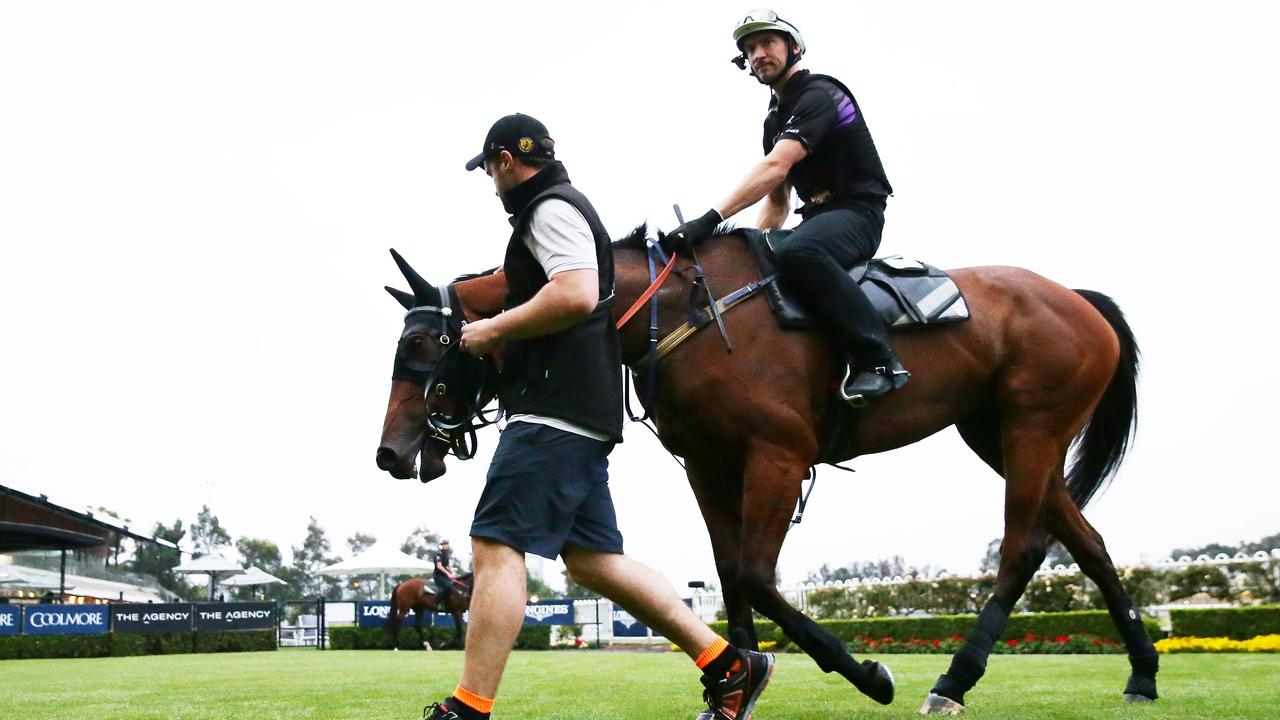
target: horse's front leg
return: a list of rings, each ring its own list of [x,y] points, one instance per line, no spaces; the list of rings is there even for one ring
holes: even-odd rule
[[[776,564],[808,466],[808,460],[788,447],[760,441],[749,450],[743,481],[745,501],[741,520],[745,529],[740,560],[740,580],[754,608],[777,624],[783,632],[812,658],[824,672],[837,672],[862,692],[881,704],[889,704],[894,697],[895,683],[887,668],[876,661],[857,662],[846,650],[841,641],[788,603],[776,588]]]
[[[722,591],[729,628],[727,639],[735,646],[752,651],[758,650],[758,639],[755,631],[750,602],[740,580],[740,566],[742,527],[742,487],[741,478],[736,469],[727,471],[722,467],[712,468],[691,460],[685,465],[689,481],[696,498],[709,534]]]

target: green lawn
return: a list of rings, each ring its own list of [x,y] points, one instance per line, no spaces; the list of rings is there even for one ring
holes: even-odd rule
[[[279,652],[60,660],[0,661],[0,718],[62,718],[183,720],[354,719],[419,719],[423,705],[450,692],[461,668],[462,653],[288,650]],[[1161,656],[1160,701],[1153,706],[1128,706],[1119,699],[1128,671],[1124,656],[992,656],[986,678],[969,697],[970,718],[1264,718],[1280,713],[1280,655],[1221,654]],[[700,687],[693,664],[677,653],[587,652],[518,652],[512,659],[496,712],[498,718],[692,719],[700,706]],[[949,658],[936,655],[883,656],[898,678],[898,700],[890,707],[875,705],[834,675],[824,675],[804,655],[780,655],[778,671],[756,709],[760,720],[912,717]]]

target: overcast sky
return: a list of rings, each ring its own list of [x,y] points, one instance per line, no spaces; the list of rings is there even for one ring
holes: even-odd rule
[[[0,481],[77,505],[107,506],[147,527],[211,507],[231,532],[296,545],[314,514],[338,549],[357,530],[397,544],[418,524],[464,539],[497,434],[481,434],[482,454],[428,485],[391,479],[374,465],[402,312],[381,286],[403,283],[386,250],[394,246],[435,282],[498,264],[510,228],[485,176],[463,171],[494,118],[519,110],[547,122],[563,162],[617,236],[645,218],[670,228],[672,201],[694,216],[720,200],[757,157],[768,91],[731,65],[733,25],[750,7],[737,3],[166,3],[0,3]],[[808,40],[807,67],[840,77],[858,96],[894,187],[881,254],[908,253],[945,268],[1001,263],[1026,267],[1063,284],[1112,294],[1129,316],[1144,354],[1138,441],[1112,486],[1087,512],[1119,563],[1162,557],[1174,546],[1255,538],[1280,530],[1274,415],[1280,389],[1275,292],[1280,105],[1280,7],[1268,2],[790,2],[777,8]],[[782,579],[794,582],[816,567],[901,554],[913,563],[970,571],[1002,528],[1002,483],[949,430],[905,450],[856,460],[857,475],[822,470],[811,508],[782,551]],[[612,457],[612,486],[628,551],[674,581],[715,578],[706,533],[682,472],[643,428],[631,427]]]

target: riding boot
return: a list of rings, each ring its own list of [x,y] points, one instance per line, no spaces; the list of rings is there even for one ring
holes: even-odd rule
[[[871,398],[898,388],[906,383],[910,375],[894,355],[883,319],[856,281],[829,256],[815,251],[790,252],[782,263],[789,276],[788,288],[802,297],[808,307],[823,319],[834,332],[838,345],[848,353],[852,361],[842,383],[841,396],[854,407],[861,407]]]

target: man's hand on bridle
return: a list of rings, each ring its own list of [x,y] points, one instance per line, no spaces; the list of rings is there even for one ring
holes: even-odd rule
[[[711,236],[715,229],[723,220],[718,211],[713,208],[701,216],[690,221],[685,222],[663,237],[662,244],[667,253],[676,253],[686,257],[691,255],[691,249]]]

